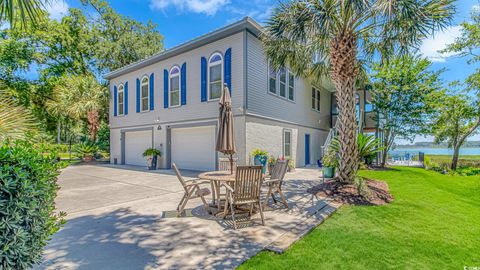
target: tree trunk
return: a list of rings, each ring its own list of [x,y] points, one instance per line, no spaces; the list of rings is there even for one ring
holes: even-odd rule
[[[59,119],[57,122],[57,144],[60,144],[61,142],[61,123]]]
[[[383,145],[384,149],[382,150],[382,154],[381,167],[385,167],[388,153],[388,147],[389,137],[390,133],[388,128],[383,132],[385,132],[383,140]]]
[[[333,39],[331,43],[330,59],[331,63],[331,74],[336,90],[336,98],[339,112],[338,119],[338,129],[340,145],[339,176],[340,181],[346,183],[353,183],[357,172],[359,160],[358,155],[358,147],[356,141],[356,131],[357,127],[355,105],[355,83],[358,72],[356,64],[356,59],[357,49],[355,36],[351,33],[339,36]]]
[[[87,116],[88,128],[90,133],[90,137],[92,142],[96,142],[97,135],[99,126],[99,115],[97,111],[89,111],[88,113],[87,111]]]
[[[456,170],[457,169],[458,159],[459,155],[460,145],[456,144],[455,146],[454,144],[454,151],[452,160],[451,167],[452,170]]]

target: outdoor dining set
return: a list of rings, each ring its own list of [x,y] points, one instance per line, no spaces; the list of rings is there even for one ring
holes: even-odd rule
[[[282,185],[285,174],[288,168],[288,161],[284,160],[278,160],[268,176],[262,172],[262,166],[238,166],[233,156],[236,152],[233,126],[233,117],[230,92],[225,84],[219,103],[220,107],[219,109],[218,132],[216,142],[216,150],[228,157],[219,159],[218,171],[206,172],[199,174],[198,179],[185,181],[175,163],[172,164],[172,168],[175,172],[185,192],[177,208],[178,217],[182,214],[189,199],[196,198],[200,198],[207,212],[216,216],[221,215],[225,218],[230,214],[232,219],[235,230],[237,226],[235,214],[245,210],[250,218],[257,209],[260,214],[263,226],[264,220],[263,210],[266,206],[270,197],[277,203],[275,195],[278,194],[282,203],[288,208],[287,202],[282,190]],[[262,204],[261,196],[262,186],[269,189]],[[206,197],[212,194],[212,199],[211,204],[208,203]],[[205,187],[201,186],[205,184],[210,184],[211,191]],[[217,210],[212,211],[210,205]]]
[[[282,191],[282,185],[288,166],[287,161],[283,160],[278,160],[270,174],[265,176],[262,172],[262,166],[235,166],[233,170],[222,170],[226,166],[219,165],[220,171],[216,171],[201,173],[197,179],[189,180],[185,180],[182,176],[176,165],[172,163],[172,167],[183,187],[185,192],[177,208],[178,217],[182,214],[189,199],[198,198],[202,200],[205,210],[210,214],[217,216],[222,215],[224,219],[230,215],[235,229],[237,228],[237,223],[235,217],[237,213],[247,213],[250,218],[256,210],[260,213],[263,226],[264,224],[264,218],[263,211],[266,207],[271,196],[274,203],[277,203],[277,195],[284,206],[288,209],[288,205],[285,196]],[[262,186],[267,191],[262,202]],[[225,164],[230,163],[229,160],[221,160],[219,164]],[[207,201],[206,197],[211,195],[212,199],[210,205]],[[201,186],[210,185],[211,191],[206,187]]]

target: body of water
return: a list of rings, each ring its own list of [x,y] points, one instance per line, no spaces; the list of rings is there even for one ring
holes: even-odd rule
[[[428,154],[433,155],[453,155],[453,149],[451,148],[396,148],[388,153],[392,154],[396,154],[415,153],[422,152],[428,155]],[[480,155],[480,148],[461,148],[460,151],[460,155]]]

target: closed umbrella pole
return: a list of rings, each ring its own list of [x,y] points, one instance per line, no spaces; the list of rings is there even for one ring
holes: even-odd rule
[[[216,151],[217,151],[229,156],[230,166],[231,172],[233,175],[233,156],[236,152],[235,142],[234,138],[233,115],[232,109],[230,91],[225,83],[223,88],[221,97],[219,103],[219,125],[217,137]]]

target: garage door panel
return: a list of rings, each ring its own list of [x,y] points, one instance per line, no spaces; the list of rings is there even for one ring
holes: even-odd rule
[[[152,133],[151,129],[146,131],[137,131],[125,132],[125,164],[130,165],[142,166],[146,166],[146,158],[142,155],[145,150],[152,147]]]
[[[176,164],[181,169],[206,171],[215,170],[215,162],[216,158],[215,149],[215,140],[216,134],[214,126],[207,126],[203,127],[183,128],[173,128],[171,134],[171,148],[172,162]]]

